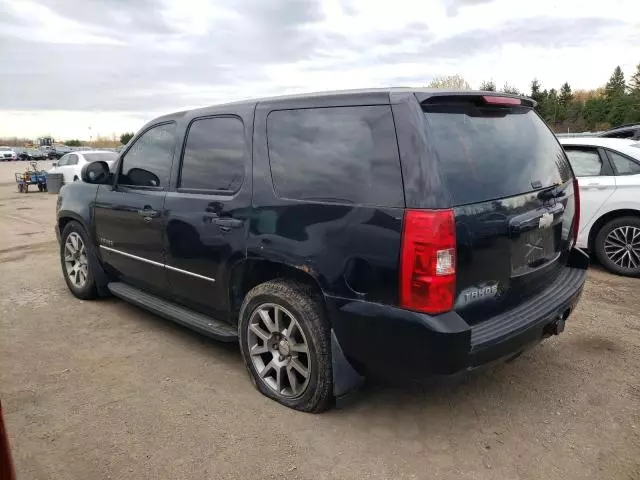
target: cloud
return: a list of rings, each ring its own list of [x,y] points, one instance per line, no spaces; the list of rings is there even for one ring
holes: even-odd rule
[[[446,11],[449,16],[454,16],[458,14],[459,9],[469,6],[484,4],[492,2],[494,0],[445,0],[444,3]]]
[[[511,0],[436,0],[429,2],[394,0],[394,7],[368,0],[135,0],[3,0],[0,19],[0,112],[24,112],[19,118],[55,111],[83,112],[88,120],[99,112],[121,113],[122,118],[151,118],[158,113],[246,98],[293,92],[370,86],[425,85],[433,76],[460,73],[475,87],[482,79],[495,78],[499,85],[507,81],[523,90],[534,76],[545,82],[569,81],[576,88],[594,87],[605,82],[616,63],[638,63],[640,44],[634,41],[640,30],[640,5],[633,0],[622,0],[620,8],[603,11],[598,5],[582,4],[580,8],[551,0],[541,0],[527,9],[513,9]]]

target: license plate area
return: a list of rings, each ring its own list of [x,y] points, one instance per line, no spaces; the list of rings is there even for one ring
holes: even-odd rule
[[[539,228],[529,230],[522,233],[513,240],[511,252],[511,264],[512,276],[517,276],[536,269],[554,259],[556,253],[553,229],[552,227],[539,229]]]

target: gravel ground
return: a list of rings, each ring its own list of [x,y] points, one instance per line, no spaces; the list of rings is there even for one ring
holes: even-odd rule
[[[216,343],[115,299],[85,302],[72,298],[62,279],[53,229],[56,195],[41,193],[17,194],[12,173],[24,169],[25,163],[0,163],[0,389],[19,479],[159,479],[249,478],[326,479],[332,478],[465,479],[640,479],[640,280],[613,276],[593,267],[584,294],[563,335],[547,340],[514,361],[457,379],[410,385],[369,384],[347,404],[320,416],[300,413],[282,407],[258,394],[247,377],[237,347]]]

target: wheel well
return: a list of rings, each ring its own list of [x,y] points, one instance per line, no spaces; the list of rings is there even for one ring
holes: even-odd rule
[[[251,289],[260,284],[278,278],[283,278],[293,280],[303,285],[322,297],[322,290],[316,279],[312,275],[301,269],[280,263],[263,260],[246,260],[234,268],[231,274],[229,290],[232,320],[237,320],[242,303],[246,295]]]
[[[640,217],[640,211],[631,209],[621,209],[609,212],[601,217],[595,222],[591,228],[589,233],[588,244],[589,251],[593,251],[596,237],[599,231],[605,224],[614,219],[622,217],[631,216]]]
[[[58,220],[58,228],[61,235],[63,231],[67,224],[74,219],[70,217],[63,217]]]

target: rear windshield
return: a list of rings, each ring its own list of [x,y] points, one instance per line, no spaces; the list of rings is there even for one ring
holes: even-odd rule
[[[116,160],[119,155],[114,152],[97,152],[93,153],[84,153],[83,155],[88,162],[99,161],[103,161],[108,162]]]
[[[518,106],[510,107],[482,106],[469,102],[460,103],[424,105],[429,137],[440,163],[442,172],[449,187],[454,205],[461,205],[516,195],[566,182],[573,177],[571,168],[561,147],[555,137],[532,109]]]

